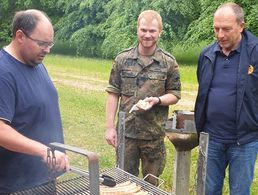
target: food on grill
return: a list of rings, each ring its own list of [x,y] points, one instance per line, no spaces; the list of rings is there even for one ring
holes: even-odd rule
[[[141,190],[141,187],[136,184],[136,183],[128,181],[125,182],[117,184],[115,187],[100,186],[100,195],[148,195],[148,192]]]
[[[104,175],[100,175],[99,179],[100,183],[107,186],[112,187],[116,185],[116,183],[114,179],[114,178],[111,177],[107,175],[103,174]],[[83,170],[76,167],[70,166],[70,171],[75,173],[81,176],[88,177],[89,177],[89,173],[88,172]]]
[[[147,109],[149,106],[149,102],[147,102],[143,100],[140,100],[134,105],[133,106],[129,112],[130,114],[132,111],[136,111],[141,109],[142,110],[147,110]]]

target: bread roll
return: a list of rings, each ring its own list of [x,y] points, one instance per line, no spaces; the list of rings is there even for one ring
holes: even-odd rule
[[[139,100],[136,105],[138,108],[143,110],[147,110],[147,109],[149,106],[149,102],[147,102],[143,100]]]
[[[147,102],[143,100],[140,100],[134,105],[133,106],[129,112],[130,114],[132,111],[143,110],[147,110],[149,107],[149,102]]]

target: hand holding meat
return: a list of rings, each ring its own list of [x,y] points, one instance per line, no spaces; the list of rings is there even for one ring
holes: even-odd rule
[[[129,112],[130,114],[133,111],[145,111],[150,109],[159,102],[159,98],[155,97],[148,97],[143,100],[140,100],[133,106]]]

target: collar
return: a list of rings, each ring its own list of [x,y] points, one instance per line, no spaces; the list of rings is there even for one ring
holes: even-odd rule
[[[234,52],[240,53],[241,49],[241,46],[243,41],[243,37],[242,37],[236,48],[234,50],[230,51],[231,52],[229,53]],[[217,40],[216,43],[214,50],[215,53],[219,52],[223,53],[222,50],[222,49],[219,44]]]
[[[161,54],[160,56],[159,54],[161,50],[158,46],[159,45],[157,45],[153,55],[150,57],[152,59],[159,62],[162,60],[161,58]],[[128,57],[129,58],[134,59],[138,59],[140,54],[139,55],[138,49],[138,45],[134,47],[131,53]]]

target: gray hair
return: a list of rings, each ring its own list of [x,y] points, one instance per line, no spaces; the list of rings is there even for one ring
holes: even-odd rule
[[[241,6],[233,2],[227,2],[229,3],[225,3],[221,5],[217,8],[217,11],[222,8],[227,7],[231,8],[236,16],[236,20],[238,24],[239,22],[239,24],[243,22],[244,22],[244,12]]]

